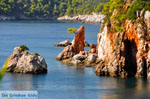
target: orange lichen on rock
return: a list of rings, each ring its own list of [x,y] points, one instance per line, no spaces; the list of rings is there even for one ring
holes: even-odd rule
[[[128,40],[132,41],[132,40],[138,45],[139,40],[138,39],[135,29],[135,25],[130,22],[132,21],[126,20],[125,25],[126,35],[128,39]]]

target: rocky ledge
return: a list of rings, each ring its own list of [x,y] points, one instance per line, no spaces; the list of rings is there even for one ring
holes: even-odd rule
[[[23,45],[23,46],[18,47],[14,48],[14,50],[11,56],[8,57],[7,62],[8,60],[7,67],[7,71],[9,72],[24,73],[39,74],[43,73],[47,73],[47,65],[44,58],[38,54],[36,53],[28,53],[28,49],[27,47]]]
[[[58,55],[56,59],[65,63],[69,65],[88,66],[94,66],[99,63],[97,52],[96,47],[98,45],[91,44],[90,46],[90,50],[89,52],[85,51],[84,50],[85,42],[84,38],[85,40],[85,29],[83,25],[78,29],[78,30],[76,34],[75,35],[75,36],[71,45],[66,46],[62,52]]]
[[[79,15],[71,17],[69,16],[65,16],[57,18],[57,20],[61,20],[74,21],[79,21],[89,23],[98,23],[98,24],[102,22],[105,17],[104,15],[94,13],[91,15]]]

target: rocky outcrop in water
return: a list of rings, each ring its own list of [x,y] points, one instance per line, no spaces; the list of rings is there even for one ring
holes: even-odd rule
[[[141,77],[145,77],[150,78],[150,31],[150,12],[148,11],[144,11],[146,12],[141,11],[139,15],[138,13],[137,16],[136,20],[132,21],[127,19],[123,24],[125,28],[123,32],[111,32],[113,29],[114,28],[113,19],[110,19],[110,25],[103,23],[101,27],[101,31],[98,34],[98,58],[101,60],[97,67],[95,71],[96,75],[103,76],[114,76],[112,77],[119,76],[123,78],[124,78],[132,76]],[[112,16],[118,13],[114,10],[114,12],[112,15]]]
[[[65,46],[72,45],[72,42],[68,40],[64,40],[66,41],[59,42],[58,44],[54,44],[54,46],[67,47]]]
[[[84,50],[84,42],[85,30],[84,26],[82,26],[78,29],[77,33],[74,38],[73,41],[72,45],[65,47],[63,51],[58,55],[56,59],[59,60],[67,59],[74,56],[75,54],[79,53],[79,52]]]
[[[91,44],[90,48],[91,46],[90,52],[84,51],[85,42],[84,38],[85,40],[85,29],[83,25],[78,29],[77,34],[75,34],[75,37],[74,37],[72,45],[69,45],[66,47],[64,49],[57,57],[56,59],[68,64],[69,65],[79,65],[77,66],[81,65],[84,66],[82,65],[87,66],[93,66],[97,64],[98,62],[97,58],[97,54],[96,45],[92,44]]]
[[[65,47],[69,45],[72,45],[72,42],[68,40],[66,40],[61,42],[60,42],[56,44],[54,44],[54,46],[59,47]],[[84,41],[84,47],[90,47],[90,44],[86,41]]]
[[[29,73],[36,74],[47,73],[47,65],[44,58],[36,53],[31,54],[29,53],[28,52],[28,48],[24,46],[22,46],[14,48],[14,52],[13,53],[9,58],[9,59],[7,67],[7,71],[9,72],[24,73]]]
[[[62,20],[75,21],[79,21],[91,23],[101,23],[105,17],[104,15],[94,13],[91,15],[79,15],[71,17],[69,16],[65,16],[57,18],[57,20]]]

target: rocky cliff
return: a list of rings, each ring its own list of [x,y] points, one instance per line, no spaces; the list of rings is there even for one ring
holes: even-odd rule
[[[124,19],[126,20],[120,24],[123,28],[123,30],[121,31],[114,31],[115,25],[114,18],[112,17],[118,14],[118,13],[117,9],[114,9],[114,10],[111,17],[110,18],[110,23],[106,22],[102,24],[101,28],[98,34],[98,58],[101,60],[96,69],[95,74],[101,76],[114,76],[112,77],[119,76],[123,78],[124,78],[132,76],[141,77],[145,77],[150,78],[150,11],[144,11],[142,10],[137,12],[136,19],[134,20]],[[123,7],[123,10],[126,11],[127,9],[134,0],[124,0],[125,4]]]

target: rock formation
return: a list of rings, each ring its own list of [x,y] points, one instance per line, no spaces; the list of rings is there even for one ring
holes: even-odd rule
[[[145,77],[150,78],[150,12],[148,11],[144,11],[146,12],[141,11],[140,13],[141,14],[137,16],[136,20],[133,21],[126,19],[124,23],[123,24],[125,28],[124,31],[117,31],[119,32],[112,31],[115,26],[114,25],[114,20],[112,19],[110,19],[110,23],[109,25],[104,23],[102,24],[100,32],[98,34],[98,58],[101,60],[97,67],[95,71],[96,75],[103,76],[119,76],[123,78],[131,76],[141,77]],[[117,13],[115,9],[113,14],[111,18]],[[129,1],[131,0],[127,0]]]
[[[54,46],[59,47],[65,47],[69,45],[72,45],[72,42],[68,40],[65,40],[56,44],[54,44]],[[86,41],[84,41],[84,47],[90,47],[90,44]]]
[[[63,51],[58,55],[56,59],[68,64],[69,65],[73,65],[92,66],[96,65],[98,62],[97,58],[97,54],[96,45],[92,44],[91,44],[90,48],[91,46],[90,52],[84,51],[85,42],[84,37],[85,39],[85,29],[83,25],[78,29],[76,36],[75,34],[75,36],[73,40],[72,45],[67,45],[69,46],[65,47]],[[89,44],[85,44],[88,45],[89,47]]]
[[[84,26],[83,25],[78,29],[77,33],[74,38],[73,41],[72,45],[70,45],[64,48],[64,50],[58,55],[56,59],[59,60],[67,59],[73,57],[74,55],[79,53],[79,52],[84,50],[84,44],[85,30]]]
[[[9,59],[7,67],[7,71],[10,72],[25,73],[30,73],[34,74],[47,73],[47,65],[44,58],[41,56],[40,56],[36,53],[32,54],[28,53],[28,48],[24,46],[22,46],[14,48],[14,52],[13,53],[9,58]]]
[[[63,41],[58,43],[59,44],[54,44],[54,46],[67,47],[65,46],[72,45],[71,41],[67,40]]]
[[[72,46],[73,44],[74,53],[76,54],[80,52],[80,51],[84,51],[84,45],[85,33],[85,29],[83,25],[78,29],[77,33],[74,38],[73,41]]]

